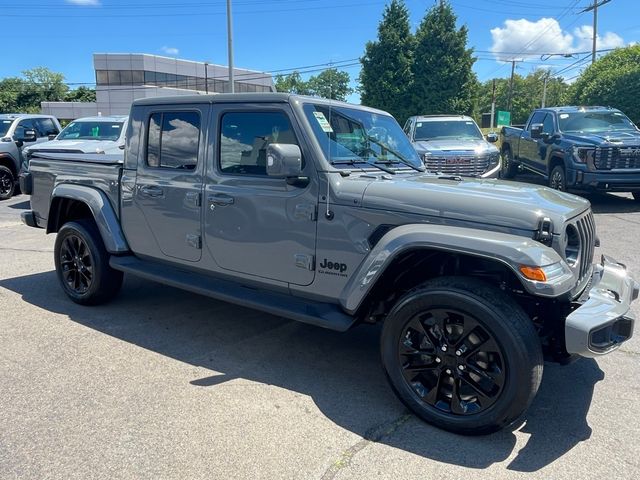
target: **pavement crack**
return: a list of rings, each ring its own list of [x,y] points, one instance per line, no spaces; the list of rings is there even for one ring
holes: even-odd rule
[[[321,480],[333,480],[342,469],[350,467],[353,457],[372,443],[376,443],[392,434],[408,421],[413,416],[407,412],[393,420],[373,427],[366,431],[362,439],[354,444],[350,447],[342,452],[339,459],[334,462],[322,475]]]
[[[23,249],[7,247],[0,247],[0,251],[7,251],[24,252],[28,252],[47,253],[51,253],[54,251],[51,249]]]

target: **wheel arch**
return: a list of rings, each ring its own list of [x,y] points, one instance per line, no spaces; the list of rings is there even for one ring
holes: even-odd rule
[[[14,179],[17,179],[18,173],[17,165],[16,162],[11,155],[7,154],[0,154],[0,166],[4,166],[8,168],[12,173],[14,177]]]
[[[392,294],[397,289],[415,286],[415,282],[438,276],[464,271],[469,276],[495,278],[500,278],[527,293],[543,297],[557,297],[572,289],[572,279],[555,285],[532,282],[522,277],[518,269],[519,265],[536,266],[546,266],[563,260],[554,250],[528,238],[511,234],[483,231],[469,228],[424,224],[398,226],[383,236],[350,279],[340,297],[341,306],[348,312],[362,317],[367,309],[386,294]]]
[[[55,187],[52,193],[47,223],[47,233],[56,233],[64,223],[85,218],[92,218],[97,226],[107,251],[113,254],[119,254],[128,252],[129,248],[123,233],[115,211],[104,192],[91,187],[80,185],[62,184]]]
[[[564,169],[566,174],[566,164],[564,156],[554,152],[554,153],[551,154],[549,161],[549,165],[547,174],[550,176],[553,169],[557,166],[562,166]]]

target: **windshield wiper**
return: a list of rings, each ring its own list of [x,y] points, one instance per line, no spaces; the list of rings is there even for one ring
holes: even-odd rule
[[[355,165],[359,163],[366,164],[391,174],[396,174],[396,171],[380,165],[375,162],[371,162],[360,158],[356,159],[352,158],[347,160],[337,160],[331,161],[331,165]]]
[[[385,149],[398,158],[396,161],[392,160],[378,160],[374,163],[382,163],[386,164],[401,163],[421,173],[426,170],[423,168],[417,167],[410,162],[406,159],[399,153],[373,137],[367,135],[366,139],[371,142]]]

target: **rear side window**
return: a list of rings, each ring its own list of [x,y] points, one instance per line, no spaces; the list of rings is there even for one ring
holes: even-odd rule
[[[197,163],[200,135],[200,115],[196,112],[163,112],[152,114],[149,119],[147,143],[147,163],[150,167],[180,169],[194,169]]]
[[[266,150],[269,143],[292,144],[298,144],[288,117],[282,112],[245,112],[241,113],[228,113],[223,115],[221,124],[220,141],[220,168],[223,173],[232,174],[259,175],[266,175]]]

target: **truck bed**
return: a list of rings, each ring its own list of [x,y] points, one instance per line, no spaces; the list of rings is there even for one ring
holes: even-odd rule
[[[122,173],[123,155],[85,154],[51,153],[38,153],[29,161],[29,174],[32,182],[31,205],[38,226],[46,227],[50,201],[52,192],[59,184],[80,184],[92,187],[105,193],[115,212],[119,216],[119,181]]]

